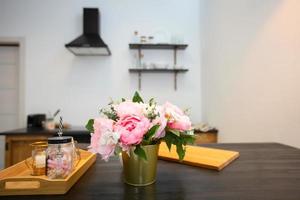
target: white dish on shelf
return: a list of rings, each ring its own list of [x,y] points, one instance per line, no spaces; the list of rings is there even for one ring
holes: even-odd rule
[[[170,44],[170,36],[169,32],[162,28],[160,28],[155,30],[154,30],[152,34],[150,34],[154,37],[153,41],[153,44]]]

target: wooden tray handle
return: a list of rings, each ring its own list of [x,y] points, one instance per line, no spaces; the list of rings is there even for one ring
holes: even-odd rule
[[[46,186],[47,181],[44,181],[46,180],[40,178],[24,177],[14,177],[10,178],[7,178],[0,181],[0,190],[23,190],[30,189],[30,190],[34,189],[38,189],[42,187]]]

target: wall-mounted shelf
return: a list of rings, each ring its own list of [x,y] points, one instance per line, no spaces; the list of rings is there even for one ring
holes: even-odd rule
[[[188,69],[182,68],[175,68],[171,69],[163,68],[154,68],[150,69],[142,68],[129,68],[129,72],[134,73],[138,73],[138,85],[140,90],[141,88],[141,84],[142,80],[141,79],[142,73],[174,73],[174,89],[177,90],[177,74],[179,73],[183,73],[188,71]]]
[[[129,68],[129,72],[135,73],[136,71],[136,73],[141,72],[149,72],[153,73],[158,72],[158,73],[160,72],[164,72],[168,73],[168,72],[172,73],[172,72],[176,73],[181,72],[186,72],[189,70],[185,68],[172,68],[174,69],[170,68]]]
[[[174,73],[174,90],[177,90],[177,74],[181,72],[186,72],[189,70],[185,68],[176,68],[177,64],[177,50],[183,50],[187,48],[189,46],[186,44],[166,44],[160,43],[162,44],[156,43],[158,44],[144,43],[130,43],[129,46],[130,49],[137,49],[138,51],[138,66],[134,68],[130,68],[128,72],[134,73],[138,73],[138,87],[140,91],[141,89],[141,77],[142,73]],[[174,68],[143,68],[141,67],[142,63],[142,49],[159,50],[164,50],[162,49],[169,50],[174,50],[173,63]]]
[[[166,44],[160,43],[162,44],[158,43],[157,44],[137,43],[130,43],[129,46],[130,49],[178,49],[182,50],[187,48],[188,45],[186,44]]]

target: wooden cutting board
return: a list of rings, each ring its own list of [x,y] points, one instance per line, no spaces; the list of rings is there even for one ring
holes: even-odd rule
[[[239,157],[239,152],[219,149],[203,147],[186,145],[186,151],[184,159],[180,162],[178,158],[178,156],[176,152],[176,146],[173,145],[171,148],[171,153],[166,145],[163,141],[160,145],[159,152],[159,158],[165,160],[176,161],[184,164],[196,166],[206,168],[212,169],[220,171],[221,170],[226,166],[237,158]]]

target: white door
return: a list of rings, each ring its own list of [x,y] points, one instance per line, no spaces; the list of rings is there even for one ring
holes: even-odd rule
[[[0,132],[14,129],[18,128],[19,123],[18,118],[19,120],[19,60],[19,49],[18,45],[0,45]]]

